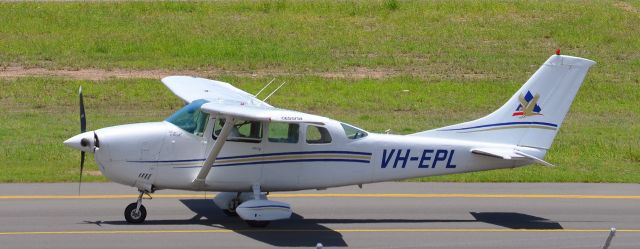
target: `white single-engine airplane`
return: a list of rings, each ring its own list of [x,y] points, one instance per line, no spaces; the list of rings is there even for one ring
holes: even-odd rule
[[[214,199],[214,203],[228,215],[238,215],[251,226],[264,227],[271,221],[290,218],[292,211],[289,204],[266,199],[268,192],[325,188],[467,172],[517,167],[535,163],[551,166],[543,160],[588,70],[595,62],[587,59],[557,54],[548,59],[533,75],[502,107],[480,119],[408,135],[373,134],[345,123],[319,116],[274,107],[250,94],[223,82],[186,76],[170,76],[161,80],[175,94],[188,104],[163,121],[115,126],[87,132],[81,88],[80,90],[81,132],[63,143],[81,151],[81,176],[85,152],[93,152],[100,171],[111,181],[137,188],[140,194],[137,200],[126,207],[124,215],[129,223],[142,223],[146,217],[146,209],[141,203],[144,195],[163,189],[173,189],[220,192]]]

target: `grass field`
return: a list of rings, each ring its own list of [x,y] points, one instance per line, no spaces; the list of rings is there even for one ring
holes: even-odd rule
[[[334,1],[224,1],[212,3],[201,2],[37,3],[0,3],[0,65],[72,70],[88,68],[140,70],[153,69],[206,71],[213,68],[227,73],[206,76],[230,82],[249,92],[255,92],[274,76],[290,83],[269,101],[274,105],[332,117],[378,133],[390,128],[394,133],[405,134],[481,117],[503,104],[558,46],[564,53],[588,58],[599,62],[589,74],[547,158],[558,168],[532,167],[420,179],[429,181],[640,182],[640,80],[640,4],[636,2],[604,1],[557,2],[553,1],[512,2]],[[83,85],[90,129],[124,123],[161,120],[181,106],[181,102],[154,79],[117,79],[90,81],[56,77],[0,78],[0,182],[77,181],[79,153],[61,145],[63,140],[78,133],[77,87]],[[90,160],[88,181],[102,181],[94,162]],[[346,73],[345,77],[333,77],[335,72]]]

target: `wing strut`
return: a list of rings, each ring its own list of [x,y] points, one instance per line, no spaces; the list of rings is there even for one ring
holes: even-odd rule
[[[215,143],[204,163],[201,169],[193,183],[198,186],[204,186],[205,180],[211,169],[214,163],[233,127],[236,120],[232,117],[227,116],[224,124],[220,133],[217,138]]]

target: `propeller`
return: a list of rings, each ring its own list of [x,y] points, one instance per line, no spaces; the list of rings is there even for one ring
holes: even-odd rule
[[[84,105],[82,90],[82,86],[80,86],[79,91],[79,96],[80,116],[80,125],[81,133],[87,132],[86,131],[86,119]],[[80,195],[81,187],[83,172],[85,157],[85,151],[81,151],[80,170],[79,180],[78,195]],[[84,142],[86,141],[82,141],[80,142]]]

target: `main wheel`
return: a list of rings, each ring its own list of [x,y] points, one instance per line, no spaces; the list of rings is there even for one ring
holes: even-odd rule
[[[136,211],[137,203],[130,203],[126,208],[124,214],[126,221],[130,223],[134,223],[135,224],[144,222],[145,219],[147,214],[146,209],[144,205],[140,205],[140,207],[138,211]]]
[[[224,209],[222,210],[225,215],[230,217],[234,217],[238,216],[237,212],[234,211],[236,210]]]
[[[263,228],[269,225],[270,221],[264,221],[250,220],[246,220],[246,222],[249,226],[259,228]]]
[[[225,215],[230,217],[234,217],[238,216],[236,209],[241,203],[240,199],[238,198],[234,198],[227,203],[227,209],[222,209],[222,210]]]

